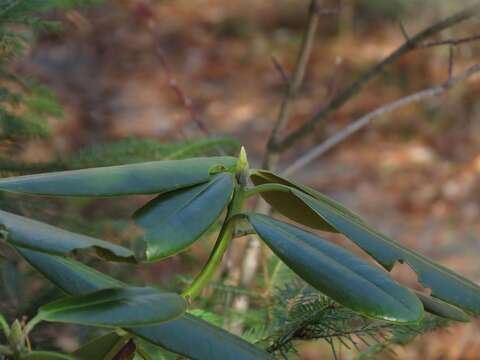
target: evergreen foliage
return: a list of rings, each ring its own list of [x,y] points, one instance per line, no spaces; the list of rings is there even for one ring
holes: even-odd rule
[[[370,319],[336,303],[331,299],[308,285],[274,257],[269,266],[274,271],[269,271],[271,276],[275,273],[277,287],[268,294],[259,290],[250,289],[224,284],[221,280],[208,284],[212,294],[199,302],[199,307],[211,309],[210,311],[198,309],[192,310],[195,315],[218,326],[230,323],[237,316],[246,316],[245,323],[247,328],[241,337],[266,349],[280,359],[296,359],[298,355],[298,347],[302,342],[315,341],[325,341],[329,346],[335,359],[342,348],[357,350],[356,360],[373,360],[383,353],[390,353],[395,357],[394,347],[405,345],[424,333],[447,327],[450,323],[445,319],[427,313],[419,324],[401,325]],[[237,314],[229,309],[217,310],[234,294],[240,294],[248,296],[251,302],[263,304],[257,309],[251,309],[248,314]],[[183,283],[190,283],[191,277],[180,276],[179,280]]]
[[[2,145],[0,152],[0,171],[3,176],[48,171],[73,169],[167,159],[179,159],[203,155],[212,155],[224,152],[233,153],[238,152],[239,146],[238,142],[230,138],[216,138],[181,142],[173,144],[161,144],[154,140],[133,138],[109,144],[96,145],[65,156],[58,156],[51,161],[40,163],[29,163],[13,158],[28,140],[36,138],[46,138],[50,135],[48,121],[50,117],[61,118],[62,108],[53,95],[47,88],[16,74],[11,64],[24,54],[36,32],[57,31],[61,28],[59,22],[46,19],[45,15],[47,11],[98,4],[103,0],[1,0],[0,5],[0,138]]]
[[[12,63],[26,52],[35,31],[57,31],[59,27],[59,22],[46,20],[42,15],[47,11],[58,8],[67,8],[73,6],[88,5],[95,2],[90,0],[2,0],[0,4],[0,138],[3,144],[1,152],[10,156],[22,147],[20,142],[39,137],[46,138],[49,134],[48,117],[61,117],[62,109],[52,94],[44,87],[37,84],[31,80],[16,74]]]
[[[296,354],[296,345],[301,341],[323,340],[329,344],[335,357],[340,347],[359,350],[356,360],[364,360],[375,359],[378,354],[385,351],[393,352],[392,347],[396,345],[403,345],[409,342],[419,335],[448,325],[448,321],[433,315],[427,315],[418,324],[408,325],[401,325],[373,320],[360,315],[336,303],[326,296],[320,293],[302,281],[297,278],[278,289],[275,297],[276,301],[272,310],[276,323],[264,339],[269,343],[268,350],[288,360],[290,354]]]
[[[238,152],[239,144],[236,140],[224,137],[182,142],[171,144],[163,144],[153,140],[132,138],[109,144],[96,145],[72,154],[56,157],[50,161],[41,163],[29,163],[12,159],[12,154],[16,153],[24,142],[34,138],[49,136],[48,117],[61,117],[62,109],[54,97],[47,89],[17,75],[10,64],[25,52],[32,37],[33,31],[55,31],[59,29],[59,23],[46,20],[41,14],[53,9],[95,4],[100,0],[0,0],[0,139],[3,145],[0,151],[0,176],[123,164],[166,159],[175,160],[198,156]],[[381,351],[390,351],[394,345],[406,343],[418,335],[448,325],[447,321],[432,315],[426,316],[419,324],[403,326],[369,319],[338,304],[305,283],[287,270],[279,275],[278,288],[267,294],[269,301],[268,306],[262,306],[256,313],[252,312],[247,322],[249,328],[243,337],[259,344],[275,355],[288,359],[296,352],[296,345],[301,341],[323,340],[329,344],[335,355],[340,346],[361,350],[357,360],[373,359]],[[18,279],[24,275],[16,262],[4,261],[2,265],[2,293],[7,295],[5,305],[30,316],[39,304],[57,296],[57,291],[50,288],[40,290],[34,300],[35,304],[17,304],[25,291],[17,285],[30,282]],[[205,309],[192,309],[190,313],[217,326],[228,324],[231,317],[236,316],[218,304],[228,304],[227,298],[232,294],[242,294],[265,301],[264,292],[227,285],[222,280],[208,284],[213,291],[224,296],[205,299]],[[151,345],[152,357],[170,359],[170,355]],[[82,230],[88,233],[87,222],[82,222]],[[2,312],[15,316],[2,307]],[[7,259],[10,253],[0,254]],[[218,315],[218,308],[224,311]]]

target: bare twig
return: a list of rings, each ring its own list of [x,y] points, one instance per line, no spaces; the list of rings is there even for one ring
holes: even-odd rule
[[[311,53],[318,24],[319,17],[318,10],[318,2],[315,0],[310,1],[309,17],[304,38],[295,64],[292,77],[288,84],[284,98],[281,105],[277,120],[274,125],[267,144],[267,148],[263,166],[265,168],[275,167],[277,161],[275,148],[278,141],[289,120],[293,102],[303,82],[307,66]]]
[[[467,36],[469,37],[456,38],[452,38],[441,40],[436,41],[424,42],[423,44],[419,45],[419,48],[428,48],[437,46],[448,45],[455,46],[467,43],[478,41],[480,40],[480,34],[476,34],[478,35]]]
[[[283,66],[276,57],[272,55],[271,58],[273,64],[275,68],[280,75],[285,85],[288,87],[290,82],[289,76],[287,74],[284,67]]]
[[[404,36],[405,41],[409,41],[410,40],[410,36],[409,36],[407,31],[403,23],[404,22],[400,22],[399,24],[400,28],[401,31],[403,36]]]
[[[274,150],[276,142],[287,125],[290,115],[293,102],[303,82],[307,66],[313,46],[319,18],[318,0],[311,0],[309,8],[309,16],[303,40],[296,61],[291,79],[288,81],[288,85],[280,108],[278,116],[267,143],[267,147],[263,162],[263,168],[272,169],[276,168],[278,160],[278,153]],[[241,266],[240,279],[240,286],[246,287],[250,286],[254,279],[259,265],[259,259],[262,253],[262,244],[257,237],[249,237]],[[240,313],[245,312],[249,306],[249,297],[242,295],[238,295],[233,302],[233,308]],[[239,318],[233,321],[231,325],[231,330],[235,333],[240,334],[243,329],[243,320]],[[266,213],[270,210],[266,203],[258,202],[255,206],[257,212]]]
[[[448,65],[448,79],[451,79],[453,75],[454,61],[454,46],[449,46],[449,50]]]
[[[392,64],[405,54],[421,46],[426,39],[444,30],[470,18],[477,14],[480,10],[480,1],[457,13],[451,16],[439,21],[413,36],[408,38],[404,43],[383,60],[375,65],[347,87],[321,109],[306,123],[286,136],[283,140],[273,143],[272,148],[278,152],[284,151],[299,140],[312,133],[312,132],[320,122],[333,112],[341,107],[353,97],[358,94],[363,87],[373,78],[381,73],[387,66]]]
[[[386,104],[363,116],[354,121],[349,125],[332,136],[302,156],[282,173],[287,176],[292,174],[304,167],[339,143],[366,126],[374,119],[413,103],[429,98],[435,97],[444,93],[459,83],[463,81],[472,75],[480,71],[480,64],[476,64],[468,68],[460,74],[451,78],[442,84],[430,87],[402,98]]]
[[[276,169],[280,153],[288,148],[300,139],[310,134],[320,121],[341,107],[359,92],[369,80],[380,74],[387,66],[392,64],[405,54],[419,47],[425,40],[441,31],[470,18],[480,10],[480,1],[465,9],[432,25],[409,39],[379,63],[374,66],[333,98],[314,115],[306,124],[282,137],[282,133],[288,124],[293,102],[303,81],[306,68],[310,55],[318,22],[318,1],[311,0],[310,4],[309,19],[302,46],[295,65],[294,72],[283,100],[276,123],[269,138],[263,163],[263,167],[267,169]],[[248,241],[242,264],[240,284],[246,287],[252,283],[259,264],[259,258],[261,251],[261,243],[257,238],[251,237]],[[239,296],[235,298],[233,306],[236,311],[241,313],[247,310],[249,305],[249,298]],[[256,205],[257,212],[267,212],[270,208],[261,202]],[[240,320],[237,324],[232,324],[231,328],[233,332],[240,333],[242,329],[242,324]]]
[[[167,82],[169,86],[174,92],[179,100],[188,112],[190,121],[196,124],[198,128],[205,136],[209,136],[210,133],[202,118],[198,115],[194,106],[192,99],[182,90],[173,74],[164,52],[160,45],[160,36],[156,27],[158,20],[149,5],[142,3],[138,3],[136,9],[137,13],[142,17],[146,19],[147,28],[154,41],[156,46],[155,50],[157,55],[164,70]]]
[[[174,92],[185,108],[189,112],[189,116],[191,121],[196,124],[200,131],[204,132],[204,135],[208,136],[211,134],[201,118],[197,114],[194,108],[192,99],[182,90],[172,72],[168,62],[167,61],[166,56],[161,48],[157,46],[156,52],[161,64],[164,69],[167,82],[169,86]]]
[[[155,27],[156,21],[149,21],[148,26],[150,33],[156,44],[156,54],[164,70],[166,79],[168,85],[173,91],[183,106],[188,112],[189,121],[195,124],[200,132],[206,137],[212,136],[209,129],[205,123],[204,119],[200,116],[195,108],[193,100],[183,91],[175,77],[167,60],[167,58],[163,50],[160,45],[160,37]],[[153,20],[154,15],[150,8],[140,5],[139,11],[141,12],[142,16],[146,16],[148,19]],[[225,155],[225,151],[221,147],[217,146],[216,149],[219,154]]]

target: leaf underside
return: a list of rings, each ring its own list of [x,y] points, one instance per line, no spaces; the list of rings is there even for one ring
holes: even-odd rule
[[[290,219],[305,225],[311,228],[327,231],[334,232],[337,231],[325,221],[319,221],[317,214],[313,211],[300,200],[289,192],[278,192],[271,191],[267,192],[263,192],[259,195],[274,209]],[[261,170],[257,170],[251,174],[250,179],[255,186],[266,184],[276,183],[288,186],[294,187],[294,184],[281,178],[276,177],[270,172]]]

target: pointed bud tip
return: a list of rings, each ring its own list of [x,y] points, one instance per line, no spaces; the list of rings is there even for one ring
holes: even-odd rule
[[[241,172],[248,168],[249,167],[247,155],[245,148],[242,146],[240,150],[238,159],[237,164],[237,172]]]

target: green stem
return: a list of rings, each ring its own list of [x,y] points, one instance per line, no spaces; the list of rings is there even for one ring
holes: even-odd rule
[[[284,264],[283,263],[280,259],[277,259],[277,263],[276,263],[274,268],[272,272],[272,274],[270,278],[270,282],[268,286],[268,294],[271,294],[275,287],[279,273]]]
[[[231,203],[227,212],[226,219],[223,224],[212,252],[206,264],[198,276],[194,280],[190,286],[181,294],[190,301],[197,296],[198,296],[202,289],[208,284],[216,270],[220,264],[224,254],[226,251],[233,236],[235,224],[235,220],[231,218],[241,211],[245,199],[243,187],[245,185],[240,184],[240,186],[236,189]]]
[[[43,319],[40,315],[40,313],[37,313],[25,326],[23,331],[24,331],[25,336],[29,336],[28,335],[33,329],[37,324],[43,321]]]
[[[244,197],[247,198],[251,197],[257,194],[264,192],[270,192],[274,191],[281,192],[289,192],[293,189],[292,188],[286,185],[279,184],[275,183],[265,183],[245,190],[244,193]]]

